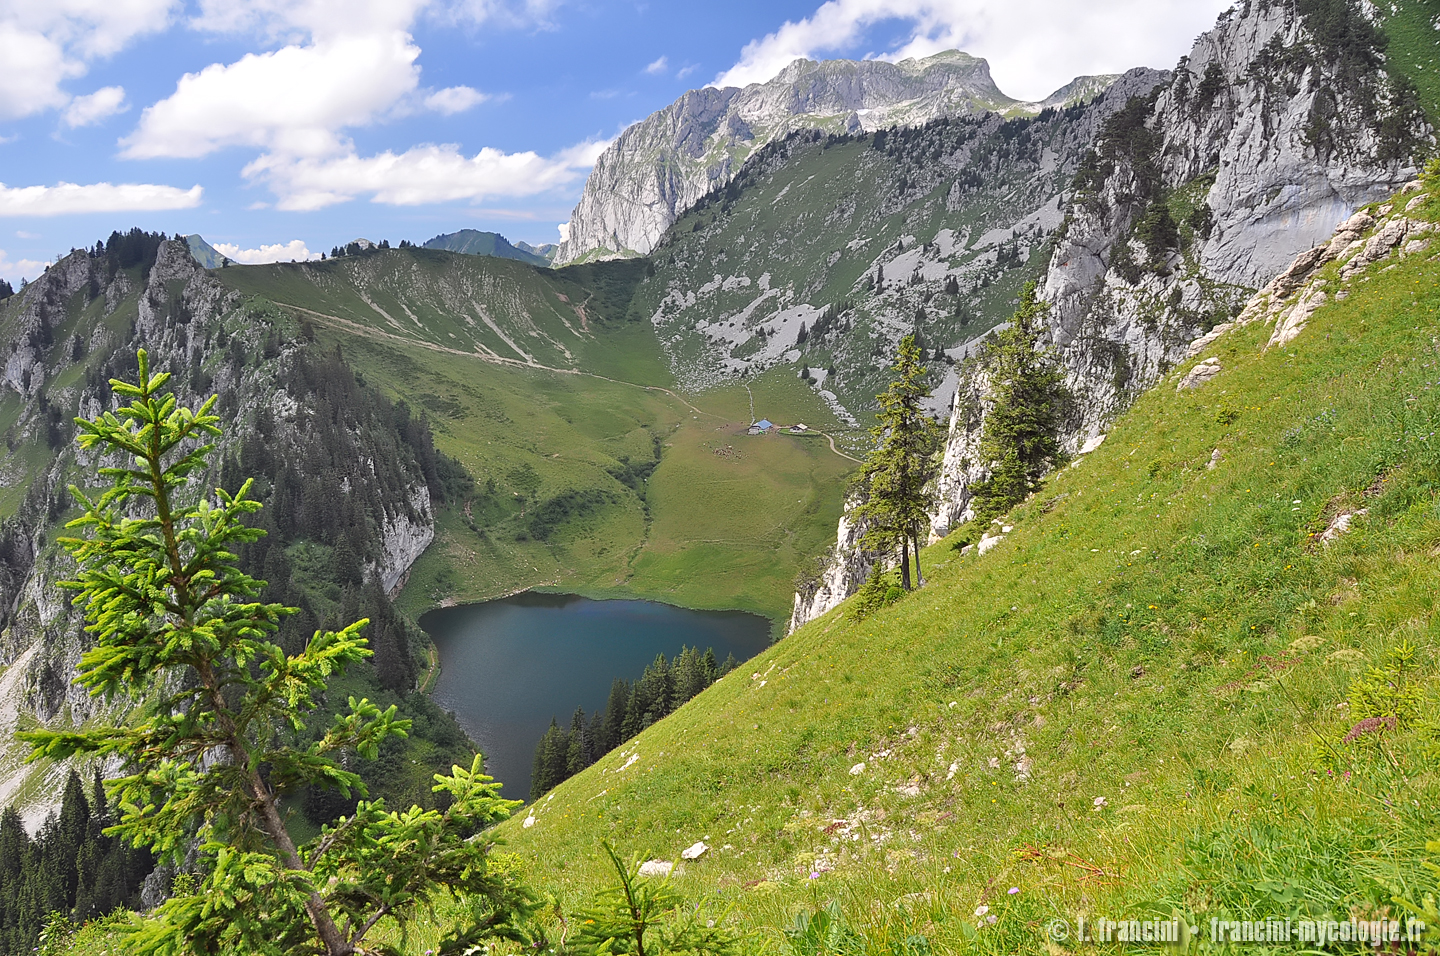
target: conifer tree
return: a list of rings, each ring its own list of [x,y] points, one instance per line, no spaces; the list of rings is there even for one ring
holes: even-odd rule
[[[470,837],[509,814],[519,802],[502,800],[477,754],[470,768],[436,776],[435,790],[449,795],[447,809],[391,812],[382,800],[366,801],[304,846],[295,843],[281,808],[282,797],[314,784],[364,792],[363,780],[334,759],[343,750],[374,760],[385,740],[407,733],[409,722],[354,697],[324,734],[306,745],[305,722],[330,678],[371,655],[357,622],[339,631],[317,631],[300,652],[288,655],[267,638],[294,609],[254,600],[264,585],[236,567],[236,551],[264,534],[243,521],[258,510],[246,483],[233,495],[220,488],[213,501],[190,490],[190,477],[205,472],[221,430],[213,396],[197,412],[180,406],[141,350],[137,384],[111,379],[115,395],[131,404],[93,420],[77,419],[81,447],[126,465],[99,469],[108,485],[95,497],[71,486],[85,514],[68,525],[86,537],[61,539],[79,566],[73,589],[97,644],[82,657],[78,682],[105,699],[146,696],[150,705],[131,722],[76,731],[31,731],[17,736],[33,746],[32,759],[62,760],[79,754],[120,760],[127,774],[109,784],[122,809],[111,833],[178,860],[198,835],[207,874],[195,893],[178,893],[147,918],[137,917],[126,951],[143,954],[186,952],[314,952],[352,956],[381,919],[404,923],[443,893],[465,894],[472,908],[458,937],[521,936],[512,919],[528,905],[526,893],[486,865],[490,843]]]
[[[1023,287],[1019,304],[1008,327],[987,341],[984,360],[989,372],[993,404],[984,421],[979,453],[989,475],[975,486],[971,505],[976,520],[985,524],[1025,499],[1037,488],[1041,477],[1061,459],[1059,434],[1069,399],[1061,371],[1049,351],[1041,346],[1042,323],[1049,306],[1037,299],[1035,282]]]
[[[921,403],[931,394],[924,380],[928,370],[920,363],[919,347],[913,334],[901,339],[893,369],[895,376],[889,388],[877,397],[881,408],[871,432],[878,443],[861,467],[858,483],[863,498],[855,513],[869,527],[863,539],[866,548],[884,553],[898,548],[903,588],[911,589],[909,554],[913,543],[917,584],[923,584],[919,556],[921,528],[928,526],[933,494],[931,484],[939,468],[940,428]]]

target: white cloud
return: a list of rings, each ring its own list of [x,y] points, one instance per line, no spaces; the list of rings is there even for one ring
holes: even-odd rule
[[[182,0],[5,0],[0,5],[0,99],[0,118],[15,118],[65,106],[71,98],[60,86],[65,80],[83,75],[94,60],[115,54],[139,36],[165,29]]]
[[[827,0],[808,18],[783,24],[778,30],[745,46],[737,63],[713,81],[714,86],[742,86],[774,77],[793,60],[841,54],[864,42],[868,28],[887,20],[902,20],[910,27],[904,43],[880,55],[886,60],[925,56],[947,49],[959,49],[989,59],[997,85],[1008,94],[1023,99],[1040,99],[1078,75],[1122,72],[1137,65],[1168,67],[1187,50],[1193,37],[1211,26],[1219,12],[1231,5],[1231,0],[1110,0],[1104,3],[1076,3],[1071,0]]]
[[[32,240],[40,238],[40,234],[31,233],[23,230],[19,230],[14,234],[19,238],[28,240]]]
[[[239,245],[227,243],[213,243],[212,247],[226,257],[236,262],[244,264],[258,264],[282,261],[307,261],[320,258],[320,253],[311,253],[304,241],[296,239],[284,244],[263,244],[253,249],[243,249]]]
[[[5,250],[0,249],[0,277],[9,280],[18,292],[19,282],[22,278],[33,279],[44,271],[51,263],[29,259],[11,260]]]
[[[71,128],[95,124],[106,118],[129,109],[125,102],[125,90],[119,86],[109,86],[102,88],[91,94],[77,97],[71,101],[63,116],[64,122]]]
[[[199,30],[221,33],[258,33],[273,41],[297,43],[307,37],[321,39],[339,36],[407,30],[417,15],[432,0],[200,0],[198,16],[191,18],[190,25]]]
[[[18,118],[64,105],[68,98],[60,88],[61,81],[82,71],[78,64],[67,60],[61,47],[39,33],[23,31],[8,23],[0,23],[0,62],[5,66],[0,71],[0,119]]]
[[[468,158],[454,145],[421,145],[398,154],[390,151],[364,158],[354,153],[322,158],[263,155],[244,168],[245,177],[266,182],[279,198],[277,208],[288,210],[314,210],[363,196],[381,204],[408,205],[536,195],[582,179],[609,142],[588,140],[546,159],[531,151],[510,154],[488,147]]]
[[[7,187],[0,182],[0,216],[49,216],[71,214],[168,210],[193,208],[201,202],[203,191],[199,184],[186,190],[168,186],[147,184],[118,184],[102,183],[83,185],[62,182],[55,186]]]
[[[487,95],[467,86],[455,86],[436,91],[426,96],[423,102],[427,108],[446,115],[451,115],[465,111],[491,98]]]
[[[569,242],[570,224],[567,220],[567,222],[557,224],[557,229],[559,233],[560,242]]]
[[[644,68],[644,72],[651,75],[664,74],[668,69],[668,57],[663,55],[649,64]]]
[[[551,15],[562,5],[563,0],[453,0],[453,2],[435,4],[435,12],[441,19],[477,24],[492,24],[508,27],[538,27],[547,30],[555,26]]]
[[[184,74],[172,96],[146,108],[137,129],[123,141],[123,155],[130,158],[178,157],[197,158],[231,145],[246,145],[300,155],[318,155],[337,149],[336,129],[367,124],[417,87],[419,70],[414,63],[420,52],[406,33],[394,31],[368,35],[346,35],[260,54],[249,54],[231,65],[213,64],[198,73]]]

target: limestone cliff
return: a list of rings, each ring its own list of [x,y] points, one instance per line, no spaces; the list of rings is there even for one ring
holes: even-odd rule
[[[555,259],[556,263],[649,253],[680,214],[713,188],[726,185],[749,157],[766,144],[801,128],[843,133],[920,124],[941,116],[967,115],[988,110],[1035,112],[1047,106],[1063,105],[1099,95],[1114,77],[1081,77],[1041,103],[1021,103],[1005,95],[993,84],[986,61],[952,50],[923,59],[890,63],[882,61],[795,61],[772,80],[742,88],[705,88],[688,92],[677,101],[624,131],[596,162]]]

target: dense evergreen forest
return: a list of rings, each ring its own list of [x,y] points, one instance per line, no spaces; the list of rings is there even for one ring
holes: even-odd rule
[[[102,833],[113,821],[114,807],[107,801],[98,772],[93,779],[88,798],[79,775],[72,770],[67,779],[59,814],[51,814],[35,837],[30,838],[14,805],[0,813],[0,955],[11,956],[33,953],[42,928],[58,916],[78,921],[103,915],[119,907],[138,907],[140,885],[153,868],[151,853],[133,848],[119,838]]]
[[[555,719],[537,746],[532,771],[530,799],[534,800],[627,741],[701,692],[739,664],[731,654],[718,666],[712,648],[702,653],[696,648],[685,647],[671,662],[662,653],[647,667],[639,679],[631,682],[619,677],[613,682],[606,707],[586,718],[583,708],[576,708],[568,730],[562,729]]]

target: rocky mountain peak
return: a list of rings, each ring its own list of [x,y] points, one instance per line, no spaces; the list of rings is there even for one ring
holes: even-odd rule
[[[687,92],[669,106],[625,130],[597,161],[569,224],[568,236],[557,252],[555,263],[648,254],[677,217],[713,188],[727,185],[748,158],[768,143],[801,129],[854,133],[896,126],[918,126],[942,116],[963,116],[990,110],[1036,112],[1044,106],[1072,102],[1102,93],[1113,77],[1081,77],[1040,104],[1023,104],[998,90],[985,60],[959,51],[947,51],[924,58],[898,62],[796,59],[771,80],[739,88],[705,88]]]

